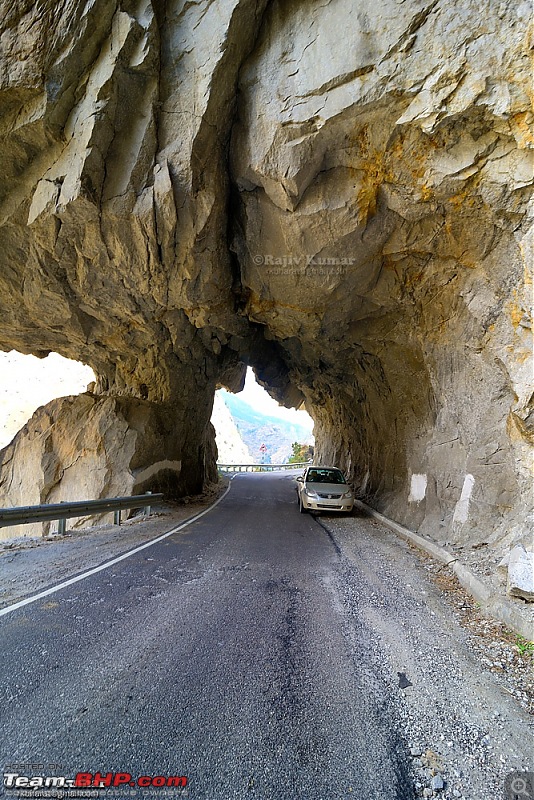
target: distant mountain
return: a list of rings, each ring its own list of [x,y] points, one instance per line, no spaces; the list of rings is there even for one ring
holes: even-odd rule
[[[214,400],[214,406],[211,421],[215,428],[219,463],[228,464],[249,464],[254,461],[238,430],[229,408],[225,403],[223,397],[217,391]]]
[[[310,444],[314,441],[313,436],[309,428],[285,420],[276,416],[264,415],[237,396],[224,390],[220,390],[216,393],[221,396],[230,411],[237,428],[252,457],[253,463],[261,463],[263,459],[260,447],[264,443],[267,448],[264,459],[266,463],[286,463],[291,455],[293,442],[297,441],[302,444]]]

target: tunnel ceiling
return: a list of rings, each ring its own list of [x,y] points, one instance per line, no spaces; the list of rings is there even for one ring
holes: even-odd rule
[[[100,414],[120,414],[125,429],[138,431],[127,469],[146,478],[167,435],[163,462],[191,474],[190,488],[214,468],[208,423],[215,386],[241,387],[246,362],[274,397],[290,406],[304,402],[315,420],[319,457],[346,467],[362,492],[403,522],[444,528],[446,538],[481,537],[488,527],[500,538],[521,528],[530,482],[524,465],[531,436],[529,283],[525,275],[531,260],[528,207],[532,186],[528,2],[489,4],[481,17],[479,2],[398,2],[222,0],[215,2],[21,2],[1,2],[0,89],[3,182],[0,186],[0,347],[40,355],[55,351],[91,365],[99,378],[87,403]],[[61,482],[57,476],[43,483],[41,495]],[[138,418],[153,418],[150,436]],[[118,469],[117,454],[108,458],[107,470]],[[4,494],[15,484],[4,476]],[[172,436],[163,433],[172,418]]]

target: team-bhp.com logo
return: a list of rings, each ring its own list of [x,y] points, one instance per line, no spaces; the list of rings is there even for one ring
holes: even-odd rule
[[[68,790],[62,797],[76,797],[79,789],[97,789],[128,787],[153,788],[186,788],[189,779],[184,776],[154,776],[144,775],[134,778],[129,772],[110,772],[102,773],[78,772],[74,778],[68,778],[64,776],[33,776],[23,775],[16,772],[4,772],[4,788],[18,791],[29,790],[27,794],[18,796],[38,796],[38,790],[45,789]]]

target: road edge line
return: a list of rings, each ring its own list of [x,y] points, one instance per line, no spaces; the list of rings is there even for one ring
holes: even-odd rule
[[[7,615],[9,613],[53,594],[58,591],[106,569],[147,548],[165,539],[196,521],[211,511],[226,497],[230,490],[233,478],[231,478],[228,486],[225,491],[212,505],[175,526],[170,530],[163,534],[118,556],[83,573],[43,591],[19,601],[0,610],[0,617]]]

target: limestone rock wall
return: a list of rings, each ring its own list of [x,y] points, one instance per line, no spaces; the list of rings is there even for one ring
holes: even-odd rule
[[[363,0],[198,0],[108,0],[26,3],[0,3],[0,156],[4,177],[0,191],[0,347],[43,355],[52,350],[91,365],[97,376],[94,403],[102,403],[120,441],[124,420],[133,425],[120,403],[143,404],[147,432],[170,420],[165,460],[183,463],[174,489],[184,491],[214,475],[215,447],[209,416],[216,386],[239,389],[248,362],[274,397],[291,406],[304,402],[315,419],[319,458],[346,467],[363,495],[401,522],[459,546],[486,541],[498,549],[523,538],[530,499],[529,454],[532,443],[531,278],[532,109],[530,104],[529,3],[518,0],[481,6],[473,0],[385,0],[371,5]],[[162,461],[155,439],[136,436],[132,461],[113,454],[108,469],[127,476],[137,457],[144,470]],[[13,483],[5,455],[0,480],[28,497],[22,477]],[[94,406],[79,400],[78,427]],[[97,496],[105,489],[99,479],[86,489]]]
[[[89,393],[57,399],[40,408],[6,448],[0,451],[0,507],[32,505],[143,493],[147,490],[163,491],[168,498],[197,493],[201,490],[204,475],[213,480],[211,437],[204,438],[208,423],[192,425],[188,433],[191,442],[184,438],[183,430],[173,423],[173,409],[128,397],[97,397]],[[38,523],[0,529],[0,538],[48,533],[57,523]],[[102,519],[102,514],[73,520],[69,525],[77,527]],[[194,465],[187,461],[187,455],[194,446],[196,450],[198,464]]]
[[[457,544],[520,535],[531,500],[530,485],[522,464],[532,430],[532,383],[530,299],[532,154],[526,3],[490,5],[481,21],[478,3],[360,3],[340,0],[325,3],[271,3],[258,45],[239,75],[241,98],[232,144],[232,168],[239,195],[234,244],[247,290],[247,314],[281,342],[293,381],[301,388],[316,419],[320,457],[348,468],[364,496],[400,521]]]
[[[235,317],[223,222],[226,176],[221,166],[208,173],[193,154],[199,127],[204,127],[204,106],[195,115],[164,108],[168,91],[209,99],[211,74],[209,68],[197,88],[199,64],[195,60],[179,75],[173,72],[191,44],[179,37],[215,35],[212,25],[221,29],[212,67],[222,58],[229,100],[241,55],[236,46],[228,63],[227,26],[241,24],[233,4],[202,22],[203,12],[177,3],[165,10],[165,25],[150,2],[96,2],[13,4],[0,15],[0,109],[4,181],[0,189],[0,347],[44,356],[51,350],[91,365],[97,376],[96,392],[103,396],[136,398],[152,402],[157,426],[159,413],[170,414],[176,428],[174,461],[182,460],[191,487],[201,485],[206,473],[213,477],[215,451],[209,419],[216,384],[239,389],[245,370],[235,350],[228,347],[229,336],[246,330],[246,322]],[[215,162],[222,162],[223,137],[232,115],[228,103],[219,129],[206,120],[203,141]],[[209,200],[194,183],[205,178],[212,183]],[[191,214],[183,211],[184,196],[191,196]],[[205,465],[197,452],[205,446],[210,463]],[[218,85],[214,100],[225,104]],[[205,322],[211,311],[216,324],[212,327]],[[91,493],[98,497],[102,487],[95,483]],[[172,120],[173,138],[164,120]],[[195,259],[198,247],[206,251]],[[219,325],[225,320],[228,334]]]

